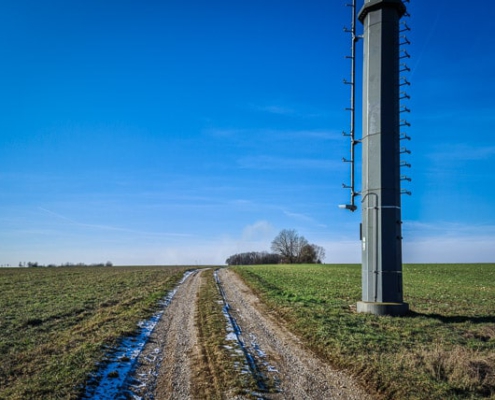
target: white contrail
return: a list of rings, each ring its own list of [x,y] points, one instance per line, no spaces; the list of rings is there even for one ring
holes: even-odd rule
[[[410,78],[412,79],[416,70],[418,67],[425,52],[427,47],[428,47],[435,32],[440,18],[440,12],[438,12],[435,19],[434,23],[431,25],[429,33],[427,38],[422,48],[415,64],[411,71]]]
[[[79,223],[66,217],[62,215],[47,209],[39,206],[38,209],[42,210],[43,211],[60,219],[64,220],[73,224],[80,225]]]

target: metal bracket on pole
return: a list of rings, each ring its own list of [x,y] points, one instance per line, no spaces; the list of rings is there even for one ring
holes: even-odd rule
[[[409,54],[405,49],[405,47],[410,45],[411,43],[406,35],[411,29],[403,19],[400,23],[399,34],[400,32],[399,41],[399,48],[403,56],[398,58],[410,58]],[[404,62],[400,62],[399,68],[400,80],[399,86],[403,87],[406,86],[410,86],[410,82],[401,74],[406,74],[411,72],[410,67]],[[411,111],[403,102],[410,100],[410,95],[404,91],[401,91],[399,95],[400,109],[398,114],[407,113]],[[403,132],[401,132],[398,140],[411,140],[410,136]],[[411,151],[404,147],[400,148],[400,154],[411,154]],[[404,120],[400,120],[400,126],[411,127],[410,123]],[[411,182],[411,178],[405,176],[401,176],[401,181]],[[411,195],[410,191],[405,189],[401,189],[401,194]],[[409,163],[402,161],[401,166],[411,167]],[[404,17],[408,17],[407,9],[403,16]]]

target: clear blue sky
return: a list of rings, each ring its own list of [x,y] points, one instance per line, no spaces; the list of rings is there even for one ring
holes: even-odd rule
[[[348,142],[340,133],[348,128],[349,89],[341,80],[349,77],[349,37],[341,30],[351,19],[344,0],[287,1],[97,0],[7,0],[0,7],[0,264],[17,265],[21,260],[48,263],[111,261],[115,264],[220,264],[236,252],[269,250],[271,241],[282,228],[293,229],[327,250],[326,262],[360,262],[359,211],[353,214],[337,208],[350,196],[340,185],[348,182],[348,166],[340,161],[348,155]],[[475,7],[460,1],[410,1],[410,86],[409,144],[412,182],[403,186],[414,194],[403,198],[404,262],[495,262],[495,36],[493,32],[494,1]]]

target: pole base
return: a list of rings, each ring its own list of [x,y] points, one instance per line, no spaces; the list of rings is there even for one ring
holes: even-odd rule
[[[376,315],[381,316],[401,316],[405,315],[409,311],[409,307],[408,303],[389,303],[369,302],[365,302],[361,301],[357,303],[357,313],[367,313]]]

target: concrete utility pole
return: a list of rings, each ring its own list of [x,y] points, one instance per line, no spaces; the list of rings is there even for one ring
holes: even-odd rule
[[[357,304],[357,312],[370,313],[378,315],[402,315],[408,312],[408,304],[403,302],[402,271],[402,258],[400,165],[399,44],[399,21],[406,11],[406,7],[401,0],[366,0],[358,18],[364,25],[363,94],[363,129],[361,142],[363,146],[362,208],[362,301]]]

